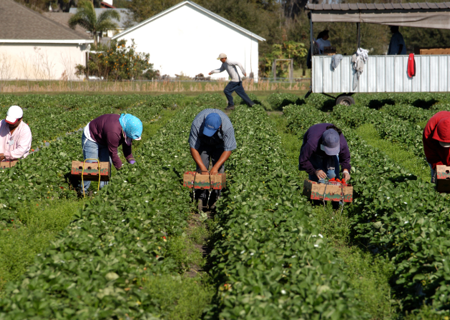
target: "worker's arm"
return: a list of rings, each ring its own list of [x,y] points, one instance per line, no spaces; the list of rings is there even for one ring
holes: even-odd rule
[[[244,68],[241,63],[232,61],[228,61],[227,59],[227,62],[229,65],[238,66],[240,69],[243,75],[246,76],[246,72]]]
[[[191,147],[190,150],[191,150],[191,154],[194,160],[200,169],[201,172],[203,173],[207,173],[208,171],[208,170],[203,163],[202,159],[201,158],[200,153],[196,149]]]
[[[219,169],[225,162],[230,156],[232,152],[233,151],[224,151],[221,155],[219,159],[213,167],[210,172],[211,175],[218,174]]]
[[[223,63],[222,66],[218,69],[213,70],[208,74],[210,75],[214,73],[220,73],[224,71],[225,69],[225,67]]]

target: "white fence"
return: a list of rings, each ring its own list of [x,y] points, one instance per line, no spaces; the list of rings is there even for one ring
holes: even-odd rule
[[[342,93],[359,92],[363,93],[380,92],[446,92],[450,91],[450,73],[448,69],[450,66],[450,55],[415,55],[416,69],[416,74],[413,78],[408,77],[407,71],[408,55],[400,55],[392,56],[384,55],[382,56],[370,56],[364,67],[363,72],[360,77],[358,86],[353,91],[353,77],[354,71],[351,64],[351,56],[344,56],[337,69],[333,71],[331,67],[331,56],[313,56],[312,85],[312,91],[315,93]]]

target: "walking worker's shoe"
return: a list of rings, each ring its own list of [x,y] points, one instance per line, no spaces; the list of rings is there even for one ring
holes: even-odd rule
[[[235,109],[235,106],[234,105],[230,106],[230,105],[226,107],[228,108],[225,108],[225,111],[230,111]]]

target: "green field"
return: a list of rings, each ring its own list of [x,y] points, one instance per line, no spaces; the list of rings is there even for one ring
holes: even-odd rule
[[[195,169],[188,145],[190,125],[196,114],[205,108],[224,108],[227,103],[222,93],[196,95],[172,94],[160,95],[138,94],[0,94],[0,114],[5,115],[9,105],[18,104],[24,108],[24,121],[29,124],[33,134],[33,153],[13,168],[1,170],[0,201],[0,319],[364,319],[450,319],[450,239],[449,196],[435,192],[423,153],[422,130],[427,120],[436,112],[450,109],[450,94],[389,94],[355,95],[356,106],[334,106],[334,100],[314,94],[306,100],[292,93],[256,93],[249,96],[260,104],[250,109],[237,98],[237,109],[229,114],[234,127],[238,146],[226,164],[227,184],[213,216],[199,215],[191,197],[192,190],[183,187],[183,173]],[[137,163],[113,172],[110,184],[98,192],[94,182],[91,186],[93,197],[80,199],[69,183],[71,160],[82,160],[80,129],[99,114],[125,112],[138,116],[144,123],[143,139],[132,145]],[[331,206],[314,205],[302,195],[303,181],[307,176],[298,170],[298,157],[303,135],[310,126],[322,122],[333,123],[342,129],[350,147],[355,201],[336,210]]]

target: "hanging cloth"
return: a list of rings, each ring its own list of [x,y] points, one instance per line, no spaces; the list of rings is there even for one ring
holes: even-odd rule
[[[416,72],[416,67],[414,55],[412,52],[411,54],[409,54],[407,69],[408,76],[411,78],[415,76]]]

